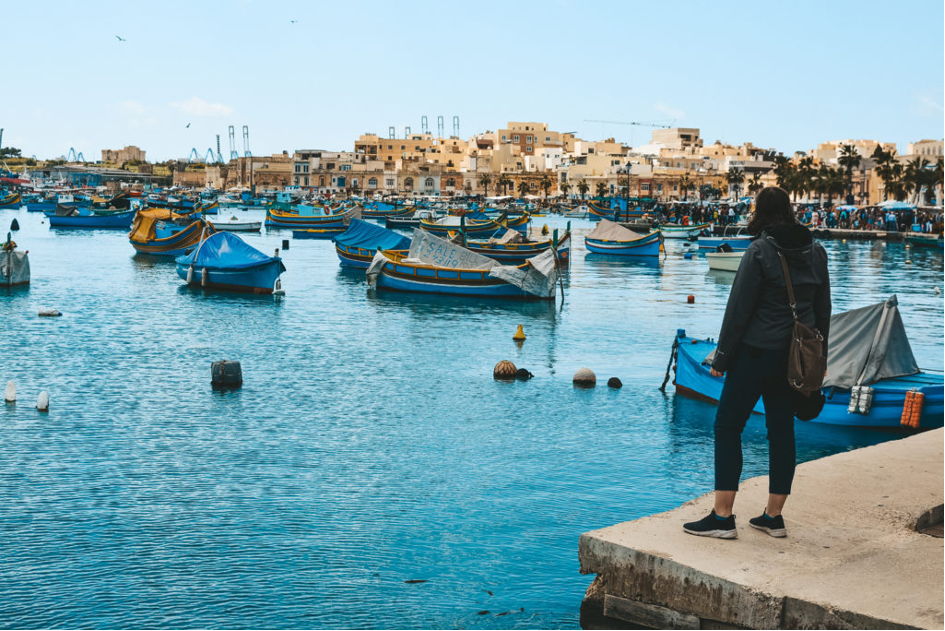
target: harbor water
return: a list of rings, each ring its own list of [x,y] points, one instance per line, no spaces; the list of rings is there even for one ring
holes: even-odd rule
[[[541,304],[369,292],[362,272],[342,270],[329,241],[292,241],[284,256],[284,299],[186,289],[169,260],[135,257],[123,231],[52,230],[40,214],[3,210],[0,228],[16,217],[22,229],[12,237],[30,255],[32,285],[0,293],[2,344],[0,382],[15,380],[20,399],[0,412],[0,628],[576,628],[581,600],[592,578],[578,573],[577,543],[582,532],[670,509],[711,489],[714,406],[659,391],[677,328],[697,337],[716,337],[734,274],[709,271],[703,257],[683,258],[683,242],[668,242],[665,260],[657,264],[584,257],[583,238],[593,224],[578,219],[563,303]],[[865,306],[895,294],[920,367],[943,369],[943,253],[899,244],[827,241],[835,311]],[[904,433],[797,423],[798,457],[802,461],[902,437]],[[767,473],[764,419],[755,417],[744,434],[745,477]],[[241,390],[217,392],[210,388],[210,363],[218,359],[240,360],[245,382]],[[529,382],[495,383],[491,368],[505,358],[535,374]],[[243,236],[268,254],[291,236],[290,230]],[[571,375],[583,365],[597,372],[597,389],[572,388]],[[35,411],[39,391],[49,391],[49,413]],[[519,348],[511,339],[519,323],[529,338]],[[37,318],[42,308],[60,309],[61,318]],[[624,382],[619,391],[603,385],[614,375]],[[761,506],[736,506],[745,519]],[[561,229],[562,218],[536,218]],[[262,210],[238,215],[262,219]]]

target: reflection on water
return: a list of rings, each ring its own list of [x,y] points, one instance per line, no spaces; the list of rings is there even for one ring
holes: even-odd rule
[[[50,231],[35,215],[5,210],[22,224],[16,241],[31,252],[32,287],[0,294],[6,327],[17,334],[4,348],[0,383],[14,379],[25,403],[0,408],[0,576],[4,577],[0,625],[10,627],[116,627],[575,628],[581,599],[591,579],[576,573],[577,536],[584,531],[671,508],[711,488],[713,406],[659,392],[677,327],[699,337],[717,337],[732,275],[709,271],[703,256],[684,259],[685,243],[669,241],[659,262],[585,257],[583,237],[595,224],[572,219],[575,235],[563,302],[497,301],[368,291],[363,271],[340,268],[331,241],[301,240],[283,252],[285,298],[186,289],[171,259],[135,256],[122,231]],[[942,254],[898,245],[828,242],[835,308],[851,309],[897,295],[919,365],[941,368],[943,352]],[[798,424],[799,459],[805,460],[898,437],[900,433]],[[210,362],[223,358],[241,361],[245,385],[238,391],[215,392],[210,389]],[[767,450],[762,418],[746,429],[745,476],[766,472]],[[535,374],[530,382],[495,383],[491,369],[505,358]],[[242,235],[264,253],[281,246],[289,231]],[[587,391],[572,388],[571,375],[583,365],[596,371],[599,386]],[[40,417],[29,403],[44,388],[51,396],[51,412]],[[510,338],[521,323],[528,339],[519,347]],[[46,306],[63,311],[63,318],[37,318]],[[623,381],[620,391],[603,386],[612,375]],[[563,228],[566,220],[547,216],[549,228]]]

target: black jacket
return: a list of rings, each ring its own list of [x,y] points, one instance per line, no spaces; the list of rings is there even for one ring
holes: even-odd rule
[[[789,347],[793,322],[779,252],[787,259],[797,304],[798,319],[806,325],[817,328],[823,336],[826,349],[831,311],[830,289],[826,253],[822,245],[815,243],[809,230],[800,224],[771,226],[750,244],[742,259],[728,301],[719,338],[718,348],[711,367],[724,372],[730,368],[740,346],[745,345],[763,349],[780,349]]]

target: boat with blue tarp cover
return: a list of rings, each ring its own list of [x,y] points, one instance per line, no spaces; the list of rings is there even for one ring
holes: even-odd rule
[[[943,389],[943,375],[924,372],[916,364],[898,309],[896,295],[884,302],[834,315],[831,319],[826,377],[822,389],[826,399],[822,413],[813,422],[836,425],[891,428],[903,426],[925,428],[942,427],[945,413],[945,395]],[[674,383],[678,394],[717,403],[721,395],[725,377],[711,377],[709,365],[717,345],[715,341],[690,338],[682,328],[677,333],[674,348],[676,359]],[[906,409],[909,399],[920,401],[921,413],[917,416],[915,425],[907,425]],[[760,399],[752,411],[764,415],[764,404]]]
[[[410,239],[391,230],[360,220],[354,219],[346,230],[333,238],[336,252],[340,260],[340,265],[367,269],[378,250],[406,251],[410,246]]]
[[[240,237],[233,233],[223,231],[211,234],[202,240],[192,252],[176,259],[177,274],[190,285],[203,287],[264,294],[272,293],[278,278],[286,269],[280,257],[266,255],[243,241]]]
[[[595,254],[599,254],[619,256],[659,256],[662,239],[661,232],[653,231],[647,234],[640,234],[602,217],[594,230],[585,237],[585,244],[588,251]]]

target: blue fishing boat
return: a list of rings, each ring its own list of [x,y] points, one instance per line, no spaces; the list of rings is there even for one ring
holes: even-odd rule
[[[457,295],[488,298],[508,298],[530,300],[553,300],[558,276],[554,253],[549,250],[518,266],[506,266],[421,230],[415,230],[409,252],[382,250],[377,253],[366,273],[369,284],[381,289],[419,293]]]
[[[268,205],[265,223],[267,227],[300,229],[339,228],[344,228],[351,218],[360,217],[360,209],[350,210],[340,205],[332,207],[318,207],[302,205],[292,205],[278,202],[274,202]]]
[[[945,414],[945,392],[942,375],[921,371],[916,364],[897,307],[897,300],[895,295],[885,302],[835,315],[831,320],[827,374],[822,391],[827,399],[822,412],[813,422],[837,425],[890,428],[903,426],[927,428],[942,427]],[[687,337],[685,330],[678,330],[675,343],[676,363],[675,387],[678,394],[717,403],[721,395],[724,379],[711,376],[708,362],[717,345],[714,341]],[[914,393],[921,393],[921,412],[910,426],[906,421],[907,400],[916,398]],[[764,403],[760,399],[754,409],[755,413],[764,414]]]
[[[96,210],[86,206],[72,206],[59,204],[55,211],[48,211],[44,213],[49,219],[49,225],[53,228],[98,229],[117,229],[128,230],[136,214],[136,210],[114,211]]]
[[[360,220],[353,220],[347,230],[334,237],[335,250],[342,266],[346,266],[367,269],[378,250],[397,251],[405,252],[410,246],[410,239],[388,229]]]
[[[654,231],[644,235],[635,232],[607,219],[601,219],[596,228],[585,237],[585,244],[588,251],[595,254],[601,254],[617,256],[659,256],[662,239],[660,232]]]
[[[292,235],[293,239],[310,239],[329,240],[345,232],[346,228],[342,227],[334,227],[336,228],[302,229],[292,230]]]
[[[19,208],[21,205],[21,198],[19,193],[14,193],[6,195],[2,195],[2,191],[0,191],[0,208],[5,207]]]
[[[721,247],[726,245],[733,251],[740,251],[747,250],[753,239],[747,235],[737,235],[739,236],[721,237],[706,237],[702,236],[698,237],[697,242],[699,250],[705,252],[716,252]]]
[[[268,256],[247,244],[235,234],[223,231],[214,233],[201,240],[191,253],[176,259],[177,274],[190,285],[203,287],[261,294],[272,293],[281,274],[286,269],[280,257]]]
[[[531,240],[515,230],[509,229],[500,237],[494,237],[487,240],[466,239],[465,248],[488,257],[504,264],[520,264],[533,257],[549,249],[555,249],[558,259],[563,265],[567,265],[570,258],[570,252],[571,232],[567,230],[558,238],[556,229],[554,237],[545,239]]]

